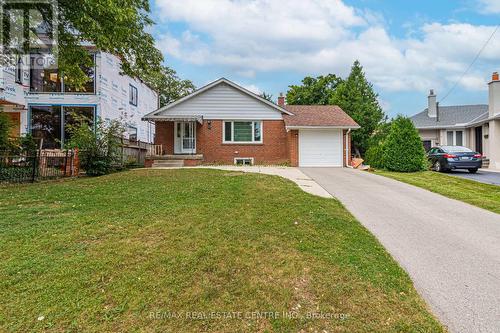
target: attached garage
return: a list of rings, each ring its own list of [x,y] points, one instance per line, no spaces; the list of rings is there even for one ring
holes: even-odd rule
[[[341,129],[299,129],[299,147],[298,151],[300,167],[343,167],[343,154],[342,149],[343,145]]]
[[[351,149],[350,145],[351,137],[351,131],[360,128],[358,124],[338,106],[332,105],[284,105],[282,106],[293,115],[283,115],[286,129],[292,139],[290,146],[290,158],[292,166],[307,167],[343,167],[351,164]]]

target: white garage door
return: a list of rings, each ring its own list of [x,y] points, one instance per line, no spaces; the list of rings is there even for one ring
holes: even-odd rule
[[[306,167],[340,167],[343,165],[342,160],[342,134],[340,129],[301,129],[299,132],[299,166]]]

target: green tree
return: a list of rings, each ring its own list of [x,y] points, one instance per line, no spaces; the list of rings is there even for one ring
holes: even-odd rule
[[[76,85],[86,81],[82,66],[91,64],[91,59],[83,45],[90,42],[99,50],[117,55],[122,61],[122,71],[129,75],[139,77],[146,81],[148,76],[161,70],[162,54],[155,46],[155,41],[151,34],[147,31],[154,23],[149,16],[150,10],[149,0],[108,1],[96,0],[58,0],[59,19],[58,34],[59,52],[58,65],[65,75],[74,79]]]
[[[399,116],[391,123],[390,130],[383,144],[383,165],[387,170],[402,172],[412,172],[424,170],[426,165],[426,161],[425,152],[418,132],[410,119],[403,116]]]
[[[384,118],[384,113],[379,104],[377,99],[378,95],[374,92],[372,84],[368,82],[363,71],[361,64],[356,60],[352,66],[350,74],[347,79],[342,82],[335,90],[334,95],[329,99],[329,104],[338,105],[362,127],[352,132],[353,145],[362,156],[368,147],[368,141],[377,126]]]
[[[293,105],[329,105],[336,89],[342,81],[341,78],[333,74],[329,74],[325,76],[318,76],[317,78],[309,77],[305,77],[302,81],[302,85],[290,85],[286,95],[287,103]]]
[[[273,99],[273,95],[269,93],[263,92],[259,95],[262,98],[268,100],[266,101],[274,102]]]
[[[113,1],[91,0],[57,0],[57,14],[44,2],[37,3],[32,1],[16,4],[16,8],[37,9],[45,22],[53,23],[56,15],[58,24],[54,27],[50,24],[40,24],[48,35],[54,35],[57,31],[57,47],[50,50],[57,58],[57,66],[64,73],[66,80],[79,89],[88,79],[84,68],[92,65],[92,59],[87,49],[89,43],[101,51],[108,52],[118,56],[122,62],[122,70],[125,74],[140,78],[147,82],[150,76],[160,71],[163,59],[161,52],[155,46],[155,40],[148,31],[154,23],[150,17],[150,6],[148,0],[133,0]],[[9,38],[9,20],[2,20],[4,38]],[[40,44],[42,48],[47,47]],[[23,47],[28,47],[28,43]]]
[[[191,93],[195,90],[195,85],[189,80],[184,80],[179,78],[175,70],[165,66],[163,66],[159,72],[154,73],[149,76],[149,80],[148,84],[155,90],[159,93],[160,101],[160,108],[170,103]]]
[[[81,168],[90,176],[100,176],[112,172],[115,167],[121,167],[123,161],[120,152],[120,138],[122,137],[124,129],[122,124],[118,120],[113,120],[109,122],[98,121],[95,130],[89,118],[76,114],[71,115],[75,119],[75,123],[67,126],[70,139],[65,143],[67,149],[79,148],[78,154]]]
[[[385,141],[389,133],[391,126],[391,122],[381,122],[377,127],[368,141],[368,148],[365,153],[364,159],[366,164],[370,165],[371,167],[380,168],[384,167],[383,161],[384,151],[383,149]]]

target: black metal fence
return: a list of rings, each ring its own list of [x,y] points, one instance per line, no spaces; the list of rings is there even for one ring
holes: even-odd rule
[[[78,174],[78,166],[75,157],[74,151],[43,151],[35,151],[18,155],[14,155],[0,152],[0,183],[10,183],[33,182],[40,180],[51,179],[74,176]]]
[[[79,172],[78,154],[72,150],[53,150],[39,149],[34,151],[17,154],[10,152],[0,151],[0,183],[11,183],[34,182],[38,180],[52,179],[73,176],[77,176]],[[144,165],[146,156],[153,145],[145,142],[119,138],[120,142],[120,150],[121,158],[116,167],[120,168],[137,167],[143,167]],[[36,144],[41,147],[43,144]]]

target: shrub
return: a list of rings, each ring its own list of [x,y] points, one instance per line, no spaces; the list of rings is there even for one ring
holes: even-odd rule
[[[384,167],[383,160],[383,147],[380,143],[379,145],[373,145],[368,148],[365,154],[365,164],[375,168],[382,168]]]
[[[35,140],[32,136],[31,134],[26,134],[28,135],[23,136],[18,139],[20,150],[26,152],[32,152],[36,150],[38,148]]]
[[[5,112],[0,112],[0,151],[4,151],[9,150],[11,145],[9,140],[10,132],[12,126],[11,122],[9,118]]]
[[[120,138],[123,133],[123,126],[117,121],[112,121],[105,123],[98,121],[95,128],[89,119],[77,114],[72,116],[75,120],[75,124],[68,126],[68,131],[70,138],[66,144],[67,149],[78,148],[79,152],[80,167],[90,176],[98,176],[107,174],[113,171],[115,167],[121,165],[120,144]]]
[[[402,172],[411,172],[420,171],[425,169],[426,161],[425,152],[418,133],[410,119],[399,115],[392,123],[387,137],[384,141],[383,148],[383,165],[387,170]]]
[[[32,134],[27,134],[27,135],[16,138],[10,140],[10,146],[8,150],[9,153],[13,155],[21,155],[24,153],[26,153],[30,155],[34,153],[37,149],[38,148],[36,142],[32,136],[30,135]]]
[[[365,154],[365,163],[372,167],[379,168],[383,168],[383,145],[388,135],[390,129],[391,123],[389,122],[384,122],[379,124],[374,132],[368,141],[368,148]]]

